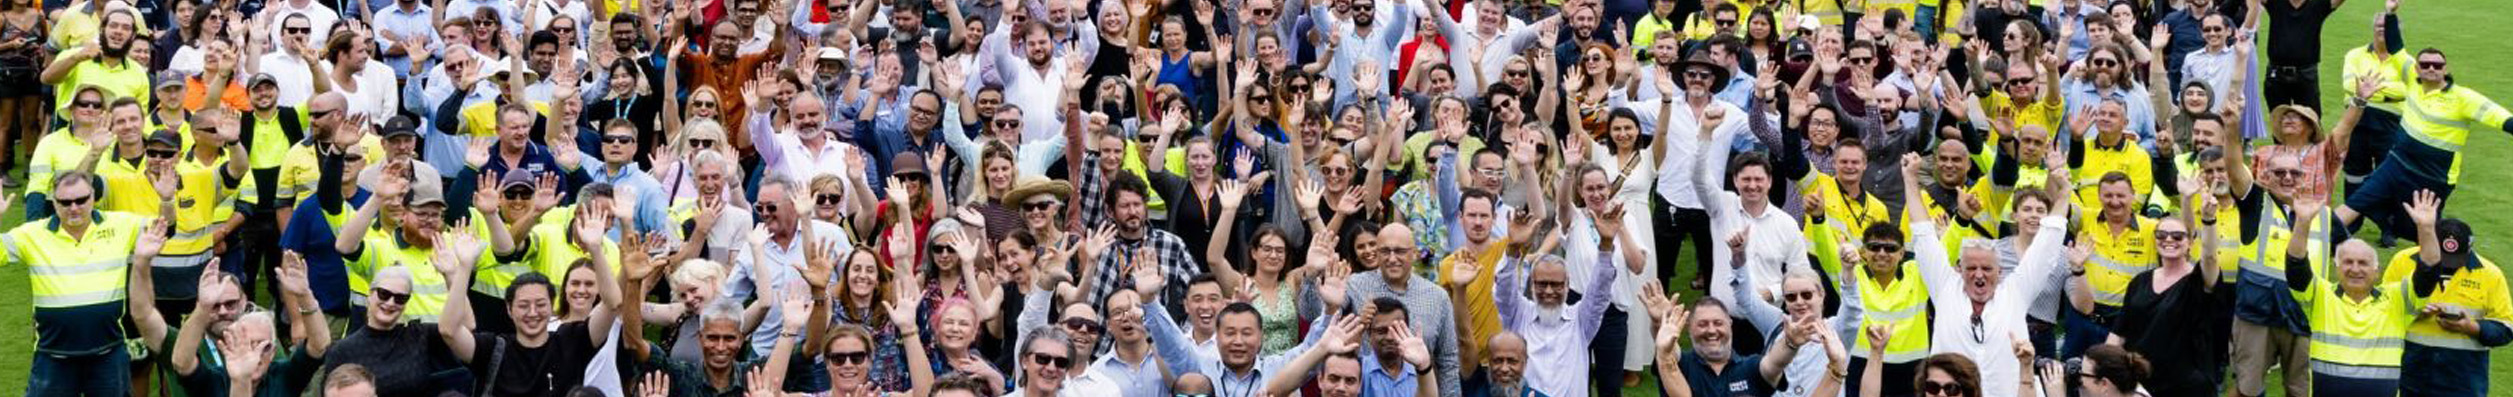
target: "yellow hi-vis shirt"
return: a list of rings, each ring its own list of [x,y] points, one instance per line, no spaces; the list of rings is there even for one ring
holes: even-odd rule
[[[2513,323],[2513,296],[2509,296],[2502,269],[2490,261],[2480,256],[2475,266],[2454,270],[2449,279],[2424,298],[2424,302],[2486,321]],[[2416,319],[2409,329],[2406,341],[2423,346],[2466,351],[2487,351],[2486,347],[2480,344],[2474,337],[2444,330],[2437,323],[2437,318],[2427,316]],[[2398,251],[2386,266],[2383,282],[2390,283],[2408,280],[2418,266],[2422,266],[2417,259],[2418,248],[2413,247]]]
[[[1801,183],[1801,191],[1814,192],[1824,200],[1826,222],[1835,228],[1834,235],[1840,244],[1856,247],[1868,227],[1877,224],[1888,224],[1897,226],[1905,236],[1909,233],[1906,223],[1892,213],[1887,205],[1873,195],[1863,191],[1860,198],[1854,199],[1843,196],[1838,180],[1826,173],[1814,172]],[[1802,221],[1801,229],[1818,225],[1810,221]]]
[[[202,162],[186,152],[176,163],[175,170],[181,181],[171,206],[175,206],[172,227],[174,235],[169,238],[163,250],[165,256],[197,254],[207,252],[217,242],[209,238],[212,231],[232,217],[236,200],[241,196],[231,180],[238,179],[244,175],[229,176],[223,175],[230,158],[222,155],[212,161]],[[212,150],[218,148],[194,148]]]
[[[2112,227],[2099,220],[2079,222],[2080,241],[2093,244],[2093,253],[2088,260],[2085,278],[2092,291],[2093,298],[2099,306],[2120,307],[2131,280],[2138,274],[2154,268],[2156,261],[2154,229],[2155,221],[2140,219],[2136,215],[2122,214],[2130,217],[2129,225],[2116,233]]]
[[[39,140],[28,165],[26,193],[42,193],[49,194],[55,176],[60,173],[76,170],[96,145],[110,145],[114,142],[87,142],[65,128],[44,135]]]
[[[2081,152],[2082,162],[2075,165],[2073,171],[2079,208],[2102,208],[2099,196],[2101,181],[2106,174],[2117,171],[2126,175],[2133,191],[2133,201],[2150,194],[2154,185],[2154,176],[2152,172],[2152,157],[2143,147],[2139,146],[2135,137],[2124,137],[2118,146],[2107,146],[2100,143],[2099,134],[2086,136],[2078,147]]]
[[[1864,265],[1852,270],[1864,312],[1860,327],[1885,326],[1891,331],[1892,338],[1887,341],[1882,363],[1911,363],[1926,357],[1929,353],[1929,295],[1925,286],[1917,278],[1919,270],[1915,262],[1906,261],[1894,269],[1900,276],[1890,285],[1882,285],[1869,275]],[[1865,333],[1861,333],[1856,342],[1863,346],[1870,344]],[[1856,353],[1863,358],[1877,359],[1865,356],[1870,353]]]
[[[2344,54],[2343,81],[2352,89],[2355,80],[2368,77],[2381,79],[2380,87],[2368,102],[2368,107],[2398,114],[2400,110],[2398,103],[2408,90],[2406,84],[2413,83],[2415,75],[2412,68],[2414,56],[2404,51],[2379,58],[2378,50],[2365,46],[2357,46]]]
[[[2455,84],[2449,84],[2438,90],[2412,88],[2402,109],[2402,124],[2410,139],[2402,142],[2415,142],[2423,148],[2400,147],[2393,157],[2407,159],[2414,163],[2428,163],[2430,169],[2433,163],[2449,162],[2441,176],[2447,183],[2456,184],[2463,161],[2460,153],[2472,129],[2500,129],[2513,114],[2475,90]]]
[[[59,224],[59,217],[24,223],[0,236],[0,246],[5,246],[5,264],[25,264],[31,288],[35,335],[35,351],[44,354],[66,356],[91,356],[122,348],[123,336],[119,322],[127,311],[125,306],[130,256],[135,248],[137,237],[153,219],[147,216],[107,211],[93,211],[90,224],[81,235],[73,235]]]
[[[2422,307],[2422,301],[2414,296],[2408,281],[2381,283],[2362,300],[2346,298],[2340,285],[2330,280],[2325,267],[2313,266],[2324,271],[2316,272],[2313,280],[2289,280],[2304,283],[2309,286],[2291,291],[2293,298],[2301,304],[2311,320],[2312,330],[2309,352],[2314,376],[2336,376],[2355,379],[2397,379],[2400,375],[2401,359],[2404,352],[2404,337]]]

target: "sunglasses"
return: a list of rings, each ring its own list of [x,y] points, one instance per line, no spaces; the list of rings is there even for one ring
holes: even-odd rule
[[[842,200],[842,196],[835,194],[823,194],[815,196],[815,202],[819,205],[826,207],[833,207],[839,204]]]
[[[77,100],[73,102],[72,107],[78,109],[101,109],[103,105],[102,101]]]
[[[72,198],[56,198],[52,200],[56,206],[67,207],[84,205],[89,203],[93,198],[92,194],[91,196]]]
[[[1706,71],[1692,70],[1683,72],[1682,77],[1689,79],[1700,79],[1707,80],[1715,77],[1715,73]]]
[[[154,159],[161,158],[173,158],[178,156],[178,152],[174,150],[147,150],[145,153],[146,157]]]
[[[1087,332],[1096,334],[1104,331],[1104,325],[1098,321],[1085,318],[1075,317],[1062,320],[1061,325],[1072,330]]]
[[[2154,234],[2159,241],[2182,241],[2190,238],[2190,232],[2186,231],[2158,231]]]
[[[1010,129],[1013,128],[1020,128],[1022,124],[1020,120],[996,120],[991,123],[993,127],[1000,128]]]
[[[636,137],[627,135],[605,135],[602,141],[606,143],[632,143],[636,141]]]
[[[1812,291],[1800,291],[1802,292],[1784,293],[1783,298],[1787,301],[1800,301],[1813,300],[1817,298],[1817,293]]]
[[[374,298],[376,302],[388,302],[398,305],[405,304],[412,298],[411,294],[393,291],[382,288],[371,288],[370,295]]]
[[[2116,66],[2120,64],[2118,60],[2109,58],[2094,58],[2089,60],[2089,64],[2093,66],[2106,67]]]
[[[1065,367],[1070,365],[1071,361],[1069,357],[1051,355],[1042,353],[1031,353],[1030,356],[1033,362],[1039,365],[1055,367]]]
[[[825,353],[824,358],[832,364],[843,364],[850,365],[868,363],[871,353],[864,351],[842,353],[838,352]]]
[[[1899,252],[1902,248],[1901,243],[1882,241],[1865,242],[1865,249],[1869,251],[1888,252]]]
[[[1867,65],[1872,64],[1876,61],[1876,57],[1852,57],[1847,59],[1848,63]]]
[[[716,140],[706,139],[696,139],[688,142],[691,147],[698,149],[708,149],[714,147],[716,143]]]
[[[323,118],[336,112],[339,110],[313,110],[308,112],[308,115],[312,118]]]
[[[1251,9],[1250,11],[1252,15],[1260,18],[1273,16],[1276,12],[1275,10],[1267,8],[1258,8],[1256,9]]]
[[[507,189],[502,192],[502,196],[508,200],[529,200],[534,193],[532,189],[528,188],[517,188],[515,189]]]
[[[1714,21],[1718,26],[1731,26],[1736,25],[1737,21],[1733,19],[1718,19]]]
[[[1508,70],[1504,72],[1505,76],[1509,77],[1518,78],[1529,77],[1530,72],[1526,70]]]
[[[2016,79],[2011,79],[2002,83],[2008,87],[2015,87],[2028,85],[2036,82],[2031,78],[2020,78]]]
[[[690,107],[696,108],[700,107],[707,108],[714,108],[717,106],[717,102],[713,101],[691,101],[689,104]]]
[[[937,255],[956,254],[957,252],[955,248],[945,245],[936,245],[929,248],[929,253],[933,255]]]
[[[1562,281],[1532,281],[1531,286],[1535,288],[1546,289],[1558,289],[1567,287],[1567,283]]]
[[[342,161],[346,163],[356,163],[363,162],[365,158],[364,154],[352,153],[350,154],[342,155]]]
[[[1026,211],[1038,212],[1051,210],[1055,207],[1056,203],[1052,201],[1034,201],[1032,202],[1024,203],[1022,208]]]
[[[2421,69],[2434,69],[2438,70],[2442,69],[2446,66],[2446,62],[2418,62],[2418,67]]]
[[[308,34],[313,30],[309,27],[283,27],[282,30],[284,34]]]
[[[1960,395],[1959,384],[1948,382],[1922,381],[1917,390],[1926,395]]]

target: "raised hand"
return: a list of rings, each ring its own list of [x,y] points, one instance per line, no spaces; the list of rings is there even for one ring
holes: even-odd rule
[[[1883,352],[1892,337],[1892,331],[1887,327],[1883,325],[1873,325],[1866,328],[1865,333],[1866,331],[1871,351]]]
[[[1362,320],[1364,316],[1360,315],[1345,315],[1337,317],[1327,330],[1326,334],[1319,341],[1316,347],[1325,348],[1329,353],[1342,354],[1351,353],[1359,349],[1359,331],[1365,325]]]
[[[545,212],[556,207],[560,201],[559,179],[552,173],[543,173],[536,179],[534,193],[532,197],[532,203],[534,211]]]
[[[635,391],[639,397],[669,397],[672,391],[670,389],[671,381],[665,371],[649,371],[646,375],[642,376],[641,380],[637,382]]]
[[[275,270],[283,290],[290,295],[301,297],[311,296],[310,285],[307,280],[306,265],[304,258],[295,251],[283,250],[281,267]]]
[[[747,396],[756,397],[768,397],[783,396],[781,379],[775,379],[766,371],[766,367],[762,366],[744,372],[744,377],[747,381]]]
[[[1224,180],[1217,189],[1218,197],[1222,208],[1229,209],[1239,208],[1248,193],[1248,185],[1238,180]]]
[[[781,325],[781,331],[788,333],[799,333],[808,322],[815,306],[814,294],[807,291],[800,291],[787,287],[780,305]]]
[[[1165,279],[1161,275],[1160,265],[1156,261],[1142,260],[1151,256],[1146,251],[1154,251],[1150,247],[1138,248],[1137,259],[1130,264],[1128,272],[1133,279],[1138,293],[1148,298],[1162,291]]]
[[[1409,326],[1397,326],[1395,331],[1402,357],[1417,368],[1430,368],[1432,356],[1424,340]]]
[[[133,257],[153,258],[159,255],[170,236],[171,223],[168,219],[160,218],[153,221],[137,239],[133,253]],[[5,205],[5,198],[0,198],[0,203]],[[0,208],[9,208],[4,205],[0,204]]]
[[[2430,226],[2435,224],[2438,218],[2440,209],[2442,205],[2442,201],[2436,193],[2430,190],[2421,190],[2413,194],[2411,201],[2403,205],[2407,214],[2416,225],[2423,226]]]

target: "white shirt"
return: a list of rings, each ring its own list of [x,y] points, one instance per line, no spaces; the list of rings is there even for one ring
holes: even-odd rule
[[[311,31],[308,37],[308,44],[319,48],[327,43],[332,26],[338,22],[339,16],[336,11],[318,1],[308,0],[280,0],[266,3],[264,12],[271,15],[266,31],[274,39],[285,33],[282,29],[288,16],[301,14],[306,16],[310,24]],[[291,3],[302,1],[307,4],[301,8]]]
[[[401,102],[400,83],[389,66],[370,58],[364,65],[360,71],[352,77],[355,84],[346,86],[335,84],[335,91],[343,94],[347,98],[345,110],[351,115],[368,115],[370,123],[380,126],[398,112]],[[334,69],[339,67],[326,61],[326,69]]]
[[[274,51],[260,57],[258,67],[261,72],[271,75],[277,83],[278,89],[278,106],[302,106],[314,95],[313,88],[314,77],[309,65],[306,61],[284,51]]]
[[[2026,251],[2017,272],[2003,279],[1977,315],[1980,320],[1976,323],[1972,303],[1964,291],[1965,281],[1950,262],[1943,244],[1914,244],[1913,248],[1922,280],[1929,290],[1934,313],[1930,345],[1932,353],[1961,353],[1973,359],[1980,371],[1983,394],[1989,397],[2013,397],[2019,382],[2019,366],[2013,350],[2013,341],[2029,339],[2026,312],[2038,294],[2048,286],[2048,274],[2058,268],[2067,219],[2062,216],[2045,217],[2033,243]],[[1916,217],[1911,223],[1913,241],[1940,241],[1936,225],[1926,217]]]
[[[1666,152],[1657,168],[1664,175],[1691,175],[1697,170],[1710,173],[1707,180],[1685,177],[1658,178],[1655,190],[1669,204],[1679,208],[1708,208],[1702,199],[1707,191],[1720,189],[1724,180],[1729,142],[1746,126],[1747,113],[1735,105],[1713,98],[1706,108],[1722,108],[1725,114],[1708,146],[1698,140],[1699,120],[1695,109],[1679,96],[1664,116],[1658,114],[1658,104],[1645,102],[1628,106],[1641,116],[1639,120],[1643,126],[1656,126],[1660,117],[1666,117],[1666,131],[1655,133],[1656,139],[1669,139]],[[1776,275],[1767,280],[1778,280]]]
[[[1669,150],[1661,165],[1662,174],[1676,177],[1659,178],[1658,193],[1672,204],[1682,207],[1680,200],[1687,199],[1697,202],[1712,218],[1713,262],[1720,268],[1731,268],[1734,254],[1725,243],[1727,237],[1749,226],[1752,232],[1747,240],[1744,270],[1752,273],[1755,280],[1781,280],[1785,269],[1791,267],[1811,267],[1807,257],[1808,247],[1795,219],[1773,203],[1766,202],[1756,211],[1747,211],[1738,193],[1722,189],[1731,145],[1723,144],[1744,131],[1746,113],[1731,104],[1711,98],[1709,106],[1724,108],[1726,114],[1705,145],[1698,135],[1699,125],[1691,107],[1680,101],[1670,109],[1669,132],[1658,134],[1658,139],[1669,139]],[[1732,272],[1715,272],[1711,284],[1713,296],[1734,296],[1728,281],[1735,277]],[[1777,295],[1779,283],[1767,282],[1757,287]],[[1644,118],[1644,125],[1655,121]],[[1774,179],[1775,186],[1783,182]]]
[[[1602,252],[1596,247],[1607,238],[1585,211],[1572,211],[1564,242],[1566,271],[1573,275],[1589,275],[1598,264],[1619,267],[1615,271],[1621,272],[1611,285],[1609,295],[1614,305],[1627,313],[1645,313],[1637,298],[1643,281],[1655,277],[1658,265],[1656,255],[1646,251],[1655,240],[1646,207],[1625,203],[1622,226],[1627,237],[1627,244],[1618,244],[1615,252]],[[1637,370],[1654,361],[1654,342],[1650,337],[1650,321],[1645,316],[1627,316],[1624,323],[1603,323],[1599,327],[1624,327],[1626,337],[1624,363],[1626,370]],[[1640,272],[1633,272],[1623,262],[1621,250],[1641,250],[1645,261]],[[1558,396],[1586,395],[1584,391],[1577,393],[1559,389],[1543,389]],[[1578,291],[1590,288],[1583,282],[1574,282],[1569,286]],[[1581,291],[1584,296],[1597,296],[1595,291]]]

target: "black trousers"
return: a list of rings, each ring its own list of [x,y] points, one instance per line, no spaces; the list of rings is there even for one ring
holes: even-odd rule
[[[1652,253],[1662,258],[1681,258],[1686,240],[1692,242],[1695,264],[1694,278],[1707,282],[1713,271],[1711,224],[1708,213],[1704,210],[1675,207],[1652,193],[1652,218],[1657,231],[1653,241],[1659,252]],[[1671,282],[1676,276],[1677,262],[1665,261],[1658,268],[1656,277],[1663,282]]]
[[[2262,83],[2263,109],[2272,109],[2279,105],[2296,104],[2321,112],[2317,70],[2317,65],[2269,65],[2267,69],[2267,77]],[[2274,123],[2275,119],[2268,122]]]
[[[1592,397],[1619,397],[1623,386],[1626,341],[1628,337],[1627,326],[1629,314],[1610,304],[1602,318],[1601,325],[1590,346],[1591,360],[1590,374],[1594,387]],[[1591,295],[1587,299],[1611,299],[1606,295]]]

